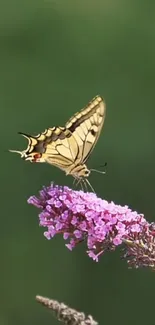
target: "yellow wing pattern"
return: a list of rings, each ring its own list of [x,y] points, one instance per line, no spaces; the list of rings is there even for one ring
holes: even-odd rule
[[[100,96],[96,96],[87,106],[73,116],[69,120],[64,127],[55,127],[46,129],[43,133],[38,134],[37,136],[33,136],[21,133],[25,137],[28,139],[28,146],[26,150],[22,151],[13,151],[21,154],[21,157],[32,162],[47,162],[58,167],[66,172],[66,174],[71,174],[77,178],[83,177],[87,177],[90,172],[84,164],[87,160],[93,149],[99,137],[105,118],[105,114],[106,110],[104,101]]]

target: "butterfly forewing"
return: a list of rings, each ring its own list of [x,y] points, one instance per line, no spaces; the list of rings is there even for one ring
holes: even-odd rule
[[[78,145],[74,137],[73,137],[71,132],[65,128],[63,130],[63,136],[59,137],[58,137],[53,141],[50,142],[46,147],[46,160],[47,162],[57,166],[64,170],[68,167],[70,167],[76,159],[76,158],[78,154]]]
[[[66,124],[66,128],[70,130],[72,133],[78,144],[79,149],[79,153],[78,157],[81,163],[82,163],[86,162],[96,143],[100,134],[104,121],[105,117],[105,113],[106,109],[103,100],[100,96],[96,96],[87,106],[78,113],[75,114]]]

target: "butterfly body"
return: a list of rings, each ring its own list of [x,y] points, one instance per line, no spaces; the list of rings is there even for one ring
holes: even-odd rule
[[[10,151],[19,153],[24,160],[28,160],[32,162],[46,162],[55,166],[65,171],[66,175],[71,175],[77,179],[81,179],[85,178],[89,176],[90,172],[85,163],[86,162],[96,143],[100,134],[104,122],[105,116],[105,105],[102,98],[100,96],[96,96],[86,107],[76,114],[66,123],[65,127],[57,127],[49,128],[44,131],[36,136],[33,136],[22,133],[21,134],[28,139],[28,146],[26,150],[19,152],[21,151],[10,150]]]

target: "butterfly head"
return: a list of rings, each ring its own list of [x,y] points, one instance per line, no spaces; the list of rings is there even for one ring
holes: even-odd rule
[[[20,154],[21,158],[25,160],[25,161],[36,162],[40,162],[38,163],[45,162],[45,160],[44,155],[42,147],[42,141],[38,142],[40,141],[36,138],[22,133],[19,134],[21,134],[28,139],[28,146],[26,150],[20,151],[14,150],[10,150],[8,151],[13,152],[19,154]]]
[[[69,174],[73,175],[75,178],[80,179],[89,177],[89,176],[91,172],[87,167],[85,164],[80,164],[82,165],[78,165],[74,167],[70,172],[69,170]]]
[[[89,176],[91,172],[87,167],[88,166],[84,165],[85,167],[82,172],[82,177],[89,177]]]

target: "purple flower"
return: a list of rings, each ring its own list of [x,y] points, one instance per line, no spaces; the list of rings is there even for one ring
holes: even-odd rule
[[[155,223],[150,224],[146,221],[143,215],[131,210],[127,205],[123,207],[112,202],[108,202],[99,198],[93,193],[85,193],[82,191],[75,191],[67,187],[63,187],[51,184],[49,187],[45,187],[40,192],[38,197],[33,196],[28,199],[28,203],[33,205],[42,210],[39,215],[40,225],[48,229],[43,233],[47,239],[51,239],[57,234],[62,234],[64,239],[69,242],[65,245],[71,250],[80,242],[85,240],[87,244],[87,255],[97,262],[99,258],[106,250],[115,250],[116,247],[122,244],[125,246],[124,258],[126,258],[129,265],[134,267],[147,266],[155,268]]]

